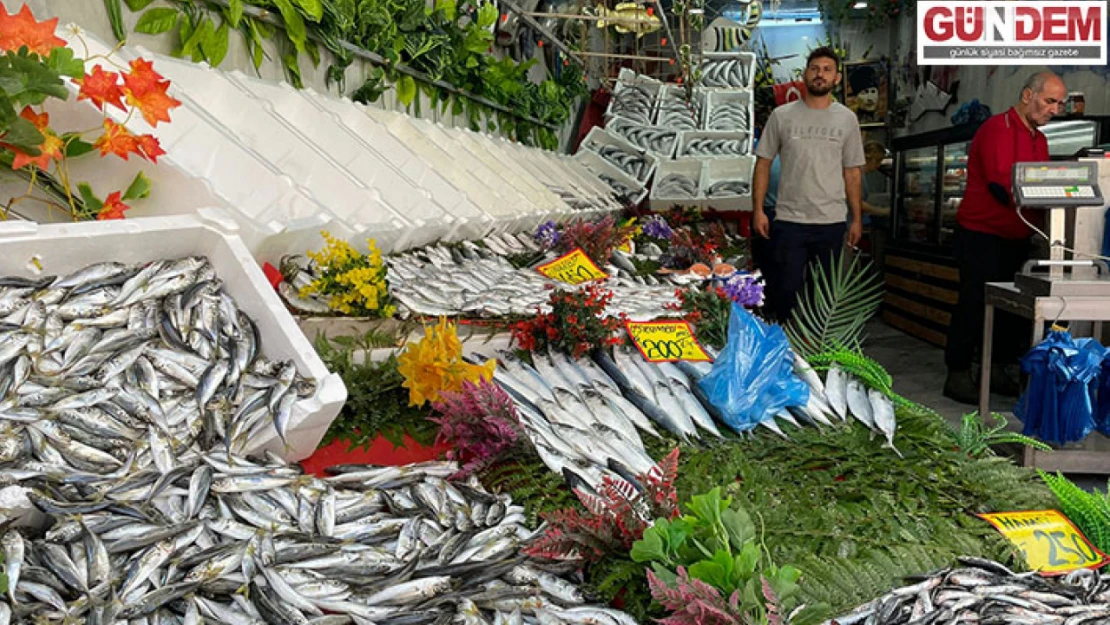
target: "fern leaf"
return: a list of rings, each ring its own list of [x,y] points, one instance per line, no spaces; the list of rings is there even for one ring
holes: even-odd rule
[[[840,348],[858,348],[865,323],[877,312],[882,296],[881,284],[876,273],[857,256],[849,263],[841,262],[832,264],[828,273],[818,262],[810,266],[812,289],[803,292],[785,330],[794,350],[805,358],[824,351]]]

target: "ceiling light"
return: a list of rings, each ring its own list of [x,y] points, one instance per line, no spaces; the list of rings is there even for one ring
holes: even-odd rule
[[[858,1],[853,5],[853,9],[862,9],[867,8],[868,4],[866,1]]]

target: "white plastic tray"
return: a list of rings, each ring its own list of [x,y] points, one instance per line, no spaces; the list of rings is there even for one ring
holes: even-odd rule
[[[664,84],[657,80],[637,74],[628,68],[623,68],[619,74],[613,89],[613,93],[604,117],[607,121],[617,118],[624,119],[634,123],[649,123],[653,121],[659,92]],[[642,87],[652,98],[644,119],[630,116],[628,112],[617,110],[616,105],[622,91],[633,86]]]
[[[695,87],[689,102],[686,98],[686,91],[682,86],[674,84],[666,84],[660,90],[657,98],[654,122],[656,127],[685,131],[690,131],[702,128],[705,99],[705,92]],[[685,103],[681,111],[665,111],[664,106],[669,103]],[[677,123],[680,115],[682,119],[689,119],[694,123],[693,127]]]
[[[601,180],[600,176],[605,175],[625,185],[631,190],[630,194],[624,196],[633,204],[638,204],[646,194],[646,189],[636,180],[595,153],[590,151],[580,151],[572,158]],[[611,193],[618,197],[623,194],[616,187],[609,187]]]
[[[678,130],[643,125],[634,123],[622,118],[613,118],[604,128],[612,134],[615,134],[629,142],[663,159],[673,158],[677,144],[678,136]],[[634,141],[629,133],[641,129],[667,134],[669,138],[664,140],[660,149],[653,148],[648,141]]]
[[[734,158],[750,155],[752,151],[750,134],[746,132],[704,131],[682,132],[677,153],[677,158]],[[717,155],[701,153],[695,154],[687,154],[687,149],[691,142],[700,139],[725,140],[740,140],[744,154],[731,154]]]
[[[614,148],[622,153],[641,158],[647,162],[647,166],[641,171],[640,175],[634,177],[639,184],[646,186],[659,163],[659,159],[655,156],[621,137],[602,128],[594,126],[582,141],[580,149],[592,151],[619,168],[621,167],[610,158],[602,154],[604,148]]]
[[[746,69],[746,82],[742,80],[745,76],[742,72],[739,80],[732,76],[725,77],[722,84],[711,84],[706,82],[707,78],[704,72],[698,86],[708,89],[751,89],[753,85],[755,76],[755,54],[750,52],[713,52],[711,53],[704,53],[702,61],[703,71],[708,62],[732,59],[744,65]]]
[[[704,193],[702,191],[702,182],[704,178],[705,159],[689,158],[661,162],[656,173],[649,200],[649,207],[654,211],[666,210],[674,206],[690,206],[703,207],[705,203]],[[668,197],[660,192],[660,183],[670,174],[681,174],[693,179],[698,189],[698,196],[693,198],[685,197]]]
[[[753,155],[739,158],[725,159],[716,158],[707,160],[702,181],[701,190],[705,198],[705,206],[719,210],[751,210],[751,194],[735,195],[715,197],[708,197],[708,189],[717,182],[728,181],[746,182],[751,185],[756,159]]]
[[[36,255],[45,273],[62,275],[93,263],[109,260],[132,263],[202,254],[210,259],[226,291],[256,323],[262,338],[261,350],[268,358],[293,361],[299,373],[317,382],[315,395],[295,403],[288,433],[290,448],[288,452],[271,428],[262,436],[248,442],[247,453],[269,450],[291,460],[300,460],[312,454],[346,400],[347,391],[340,377],[328,370],[275,293],[242,241],[233,233],[234,223],[225,212],[215,209],[199,209],[197,215],[41,225],[29,222],[0,222],[0,275],[30,276],[27,261]]]
[[[710,91],[706,97],[703,129],[712,130],[750,131],[754,113],[753,96],[752,92],[744,90],[734,90],[724,91]],[[733,103],[738,103],[747,109],[747,116],[748,122],[746,127],[711,127],[711,116],[714,108]]]

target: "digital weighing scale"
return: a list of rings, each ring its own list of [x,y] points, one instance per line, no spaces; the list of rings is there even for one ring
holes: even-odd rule
[[[1052,221],[1061,228],[1059,233],[1053,228],[1053,242],[1064,239],[1062,230],[1067,211],[1081,207],[1101,207],[1105,205],[1098,183],[1099,176],[1098,165],[1091,161],[1079,162],[1033,162],[1015,163],[1012,172],[1012,193],[1018,209],[1059,211],[1060,215]],[[1110,267],[1102,260],[1034,260],[1026,263],[1020,273],[1015,276],[1014,285],[1024,294],[1036,297],[1071,296],[1110,296]],[[1094,276],[1065,273],[1064,269],[1093,268],[1098,271]]]

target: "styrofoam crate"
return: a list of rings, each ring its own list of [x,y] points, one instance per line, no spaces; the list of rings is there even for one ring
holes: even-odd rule
[[[294,127],[310,134],[311,140],[326,147],[331,157],[367,187],[379,194],[387,205],[413,225],[413,234],[407,245],[421,246],[452,235],[462,226],[460,218],[439,207],[430,195],[417,188],[391,167],[387,161],[363,143],[331,114],[318,108],[297,89],[286,83],[274,83],[250,77],[237,71],[226,74],[231,80],[257,97],[268,102],[274,112]]]
[[[386,159],[410,181],[432,197],[442,207],[460,220],[462,227],[457,234],[459,238],[480,239],[492,230],[493,220],[465,193],[458,189],[410,147],[393,135],[386,127],[369,116],[365,111],[365,106],[345,98],[339,99],[317,93],[311,89],[304,89],[303,94],[313,103],[336,116],[343,125]]]
[[[622,118],[614,118],[605,126],[606,130],[647,151],[663,159],[673,158],[677,144],[678,136],[678,130],[643,125],[634,123]],[[660,140],[658,144],[653,144],[652,138],[658,136]]]
[[[698,85],[707,89],[752,89],[756,71],[755,65],[756,55],[751,52],[723,52],[721,53],[704,53],[699,69],[701,74]],[[708,72],[719,63],[732,60],[733,64],[726,67],[721,75],[711,79]]]
[[[155,134],[167,153],[159,158],[159,164],[147,170],[153,185],[152,198],[169,193],[190,194],[194,188],[165,173],[175,169],[189,176],[223,204],[240,228],[240,235],[253,254],[261,261],[276,263],[283,254],[317,247],[321,241],[320,230],[326,228],[339,237],[346,237],[352,232],[309,191],[252,150],[235,139],[221,126],[188,107],[175,108],[171,113],[172,122],[152,128],[139,116],[131,116],[115,107],[104,107],[114,122],[126,125],[135,134]],[[48,108],[56,127],[81,128],[97,127],[104,115],[87,102],[76,102],[77,87],[67,80],[66,85],[72,96],[67,102],[50,101]],[[100,62],[94,58],[106,55],[113,49],[86,31],[79,40],[65,28],[59,28],[55,34],[67,41],[70,47],[88,52],[87,71]],[[128,214],[136,216],[191,213],[197,205],[175,199],[168,202],[145,202]],[[136,56],[131,49],[123,45],[115,54],[118,60],[125,61]],[[112,164],[99,165],[109,172]],[[161,63],[156,61],[155,70],[161,70]],[[185,197],[201,197],[206,194],[193,194]],[[158,185],[170,182],[168,189]]]
[[[366,107],[362,107],[362,111],[372,119],[380,123],[396,138],[412,150],[424,161],[441,174],[460,192],[464,193],[487,215],[492,219],[492,229],[499,231],[503,231],[511,227],[517,216],[513,210],[508,199],[474,176],[472,168],[458,162],[455,156],[446,152],[420,131],[409,123],[407,116],[399,113]]]
[[[667,84],[662,87],[657,98],[655,115],[653,119],[656,127],[685,131],[697,130],[701,128],[705,102],[705,93],[701,90],[696,88],[692,89],[692,97],[688,100],[685,88],[679,85]]]
[[[659,162],[658,158],[621,137],[595,125],[582,141],[580,148],[594,152],[615,166],[625,171],[641,185],[646,186]],[[643,159],[644,163],[637,175],[624,169],[615,159],[620,153],[636,159]]]
[[[292,360],[300,374],[315,381],[318,387],[311,397],[297,401],[294,405],[288,433],[290,448],[286,449],[274,431],[269,429],[261,436],[248,442],[247,454],[269,450],[290,460],[299,460],[311,455],[346,400],[347,391],[341,378],[328,370],[284,306],[244,244],[234,232],[227,232],[221,224],[232,223],[227,214],[218,209],[199,209],[196,216],[177,216],[44,225],[27,222],[0,222],[0,245],[5,252],[0,257],[0,275],[30,276],[29,261],[34,256],[45,274],[63,275],[94,263],[110,260],[127,263],[136,263],[201,254],[210,259],[225,290],[256,323],[262,339],[261,350],[269,359]]]
[[[649,207],[654,211],[665,210],[675,206],[705,206],[704,193],[701,191],[706,159],[687,158],[661,162],[658,167],[649,198]],[[673,174],[683,175],[693,179],[698,196],[692,198],[681,196],[669,197],[663,193],[660,185],[666,178]]]
[[[708,92],[706,97],[703,130],[712,130],[751,131],[754,117],[754,98],[752,92],[739,90]],[[729,124],[722,124],[719,120],[715,125],[712,117],[715,109],[734,104],[738,104],[747,110],[747,122],[743,127],[733,126]]]
[[[574,160],[578,162],[585,168],[591,172],[606,184],[616,196],[626,198],[631,204],[638,204],[644,197],[646,189],[633,178],[595,153],[588,151],[581,151],[573,156]],[[623,190],[604,179],[603,176],[612,180],[621,185],[625,186],[628,190]]]
[[[162,74],[171,80],[170,94],[226,129],[236,138],[271,162],[279,169],[311,190],[320,202],[356,233],[356,241],[375,239],[383,252],[407,249],[415,232],[424,224],[403,217],[385,202],[378,193],[367,187],[331,157],[327,150],[276,113],[269,102],[256,97],[226,77],[224,73],[202,64],[160,56],[138,47],[140,55],[155,60]]]
[[[734,158],[750,155],[752,150],[751,145],[751,138],[748,132],[700,131],[682,132],[676,156],[678,158]],[[713,154],[701,152],[697,153],[690,153],[690,148],[692,143],[699,140],[724,141],[738,141],[741,153]]]
[[[750,191],[756,160],[755,155],[729,159],[712,159],[707,161],[701,187],[706,206],[719,210],[750,210],[752,200]],[[708,192],[713,185],[725,181],[732,181],[746,183],[750,186],[747,194],[733,194],[715,197],[709,197]]]
[[[582,180],[589,186],[594,189],[595,196],[601,204],[597,210],[604,212],[610,212],[623,209],[622,205],[613,198],[611,187],[601,180],[581,162],[568,155],[558,154],[555,161],[572,175]]]
[[[625,119],[634,123],[650,124],[653,120],[656,101],[663,83],[651,78],[639,75],[627,68],[623,68],[617,78],[609,104],[604,115],[606,120],[617,118]],[[626,97],[625,91],[634,88],[646,91],[648,110],[641,113],[633,113],[623,108],[621,100]]]
[[[512,167],[533,176],[545,189],[559,197],[566,207],[547,218],[561,222],[579,210],[594,207],[594,199],[589,191],[559,167],[552,166],[543,155],[543,150],[528,147],[501,137],[494,137],[459,127],[458,132],[486,146],[493,154],[501,155],[501,159]]]

